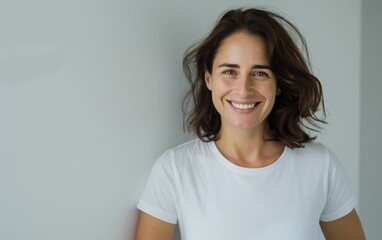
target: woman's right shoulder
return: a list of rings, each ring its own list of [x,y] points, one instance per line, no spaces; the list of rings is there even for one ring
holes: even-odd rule
[[[160,164],[176,166],[182,166],[194,163],[202,156],[208,154],[209,150],[209,144],[211,143],[201,141],[201,140],[197,138],[178,145],[167,150],[157,159],[157,163],[159,162]]]

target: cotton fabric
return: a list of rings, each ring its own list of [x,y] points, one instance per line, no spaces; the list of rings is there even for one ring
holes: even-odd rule
[[[196,139],[166,151],[154,164],[145,188],[137,207],[142,211],[166,222],[179,225],[183,240],[229,240],[234,239],[289,240],[324,239],[318,221],[333,221],[346,215],[353,209],[356,203],[356,197],[338,160],[330,150],[321,143],[307,143],[304,148],[285,148],[281,156],[273,164],[260,168],[246,168],[235,165],[225,158],[219,151],[214,142],[206,143]]]

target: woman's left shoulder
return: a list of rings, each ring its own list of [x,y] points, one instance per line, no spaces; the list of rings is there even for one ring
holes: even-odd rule
[[[300,161],[306,163],[313,164],[317,164],[322,166],[325,165],[327,166],[332,164],[333,160],[335,163],[337,160],[336,156],[333,153],[325,144],[318,142],[308,142],[310,143],[305,143],[303,147],[299,148],[295,148],[291,151],[293,155],[294,160],[296,161]]]
[[[323,143],[317,142],[307,142],[309,143],[305,143],[302,147],[292,149],[293,152],[297,154],[308,155],[319,155],[321,156],[326,155],[330,153],[330,149],[325,145]]]

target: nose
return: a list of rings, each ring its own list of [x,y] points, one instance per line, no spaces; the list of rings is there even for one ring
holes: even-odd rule
[[[253,94],[253,92],[251,80],[250,78],[245,76],[246,77],[240,77],[242,78],[238,79],[236,87],[236,92],[239,96],[244,97],[246,97],[252,94]]]

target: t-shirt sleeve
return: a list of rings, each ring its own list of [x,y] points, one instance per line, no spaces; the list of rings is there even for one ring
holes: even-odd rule
[[[177,218],[175,200],[175,189],[174,168],[172,164],[172,156],[171,151],[167,151],[156,161],[151,171],[144,190],[138,203],[137,208],[146,213],[154,217],[172,224],[177,224]]]
[[[327,200],[321,215],[320,220],[326,222],[335,220],[340,218],[346,215],[355,207],[357,200],[356,196],[351,187],[348,179],[344,170],[339,161],[333,153],[328,149],[329,161],[327,181],[328,182],[327,189]]]

